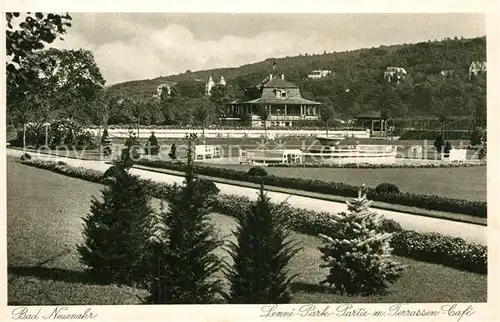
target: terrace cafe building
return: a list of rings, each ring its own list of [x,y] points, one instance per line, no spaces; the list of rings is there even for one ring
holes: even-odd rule
[[[243,98],[232,102],[226,106],[225,114],[220,117],[225,123],[229,123],[235,125],[240,125],[244,123],[249,123],[253,127],[262,127],[264,123],[259,115],[259,110],[263,108],[267,109],[268,117],[266,126],[274,126],[289,127],[298,123],[306,123],[319,120],[319,107],[321,103],[302,98],[298,86],[290,82],[286,81],[282,73],[280,78],[271,74],[258,84],[252,87],[245,89]]]

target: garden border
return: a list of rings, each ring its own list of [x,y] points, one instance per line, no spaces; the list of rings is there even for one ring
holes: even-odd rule
[[[201,175],[216,177],[246,182],[257,183],[263,182],[265,185],[313,192],[318,193],[334,195],[345,197],[356,197],[360,187],[343,183],[322,181],[322,180],[282,177],[270,175],[261,177],[256,177],[250,176],[244,171],[230,169],[196,165],[196,172]],[[487,218],[487,203],[484,201],[476,201],[448,198],[435,195],[427,195],[411,193],[401,193],[383,194],[375,193],[373,188],[367,188],[367,195],[370,200],[383,202],[438,211],[462,214],[483,218]],[[155,168],[183,171],[186,163],[160,160],[150,160],[142,159],[135,162],[136,164]]]
[[[426,262],[444,265],[462,270],[483,274],[487,274],[487,247],[479,244],[470,242],[458,237],[450,237],[435,233],[420,233],[415,231],[394,229],[394,233],[391,245],[394,250],[394,254]],[[290,217],[294,230],[311,235],[317,235],[322,232],[330,230],[329,223],[331,217],[329,213],[321,213],[297,208],[289,207],[293,212]],[[97,183],[104,184],[104,172],[80,167],[74,167],[62,162],[39,160],[23,160],[22,164],[52,171],[56,173]],[[239,210],[243,212],[252,201],[246,197],[227,195],[219,195],[214,202],[214,210],[233,217]],[[167,193],[171,185],[156,182],[149,180],[139,179],[147,184],[153,197],[161,199]],[[225,202],[221,201],[226,198]]]

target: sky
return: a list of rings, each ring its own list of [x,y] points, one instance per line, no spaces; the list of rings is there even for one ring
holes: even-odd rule
[[[485,16],[479,13],[370,14],[363,13],[347,14],[343,13],[321,14],[278,14],[154,13],[73,13],[72,25],[63,41],[57,41],[51,46],[63,49],[89,49],[94,53],[95,59],[108,85],[131,80],[150,79],[184,72],[224,67],[234,67],[267,59],[310,53],[332,52],[387,45],[457,37],[471,38],[486,35]]]

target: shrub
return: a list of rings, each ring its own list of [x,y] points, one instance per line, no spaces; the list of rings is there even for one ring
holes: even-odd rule
[[[21,157],[21,161],[30,160],[31,160],[31,158],[30,154],[26,153],[23,153]]]
[[[231,284],[230,292],[227,297],[230,304],[287,303],[291,302],[291,282],[295,276],[290,276],[287,267],[291,259],[300,249],[296,247],[296,243],[290,240],[290,225],[286,207],[271,204],[270,199],[265,195],[263,185],[261,186],[258,199],[249,210],[238,213],[236,217],[238,227],[234,233],[238,242],[230,242],[229,252],[231,257],[234,261],[234,265],[228,267],[226,275]]]
[[[84,218],[84,243],[78,246],[81,262],[87,266],[90,273],[95,279],[101,283],[109,284],[114,283],[134,286],[143,284],[147,276],[147,267],[149,256],[149,240],[152,234],[153,224],[153,211],[150,205],[150,197],[146,192],[146,187],[134,176],[123,170],[110,186],[102,190],[102,202],[94,197],[91,208],[91,213]]]
[[[381,194],[396,194],[400,192],[399,188],[394,184],[385,182],[387,183],[382,183],[376,186],[375,191],[376,193]]]
[[[482,141],[486,139],[486,132],[484,128],[480,127],[475,127],[471,134],[470,141],[471,146],[472,145],[478,145],[482,144]]]
[[[475,160],[468,160],[464,161],[460,161],[443,163],[442,162],[436,163],[427,163],[423,164],[413,163],[391,164],[383,164],[361,163],[345,163],[341,164],[323,163],[309,163],[293,164],[281,163],[269,164],[268,167],[297,168],[348,168],[371,169],[376,169],[397,168],[401,169],[410,168],[446,168],[469,167],[483,166],[487,163],[481,161]]]
[[[487,142],[485,141],[481,146],[478,152],[478,156],[480,160],[485,160],[487,155]]]
[[[105,171],[103,177],[105,178],[103,179],[110,178],[115,178],[120,175],[124,173],[122,172],[126,172],[126,170],[122,167],[117,164],[114,164]]]
[[[399,232],[403,230],[402,226],[397,222],[391,219],[389,219],[385,218],[381,220],[381,229],[385,232],[392,233]]]
[[[107,129],[104,129],[103,132],[101,139],[101,153],[105,156],[107,156],[111,154],[112,152],[112,141],[110,137]]]
[[[256,176],[267,176],[268,174],[266,170],[262,167],[258,166],[257,166],[250,168],[248,171],[248,175],[251,176],[255,177]]]
[[[385,292],[390,284],[400,278],[404,267],[390,258],[392,250],[390,243],[391,234],[383,231],[378,215],[370,211],[369,206],[370,202],[366,199],[366,194],[362,194],[360,189],[359,197],[348,203],[348,212],[332,216],[333,228],[328,234],[320,234],[325,244],[319,248],[322,253],[322,259],[326,262],[319,266],[329,268],[329,275],[319,284],[328,284],[340,293],[368,295],[376,294]]]
[[[440,264],[459,269],[483,274],[487,274],[487,247],[482,245],[469,242],[461,238],[445,236],[437,233],[422,233],[408,230],[404,230],[395,234],[391,243],[394,248],[394,254],[407,257],[422,261]]]
[[[161,222],[160,235],[154,243],[154,255],[151,262],[154,272],[153,278],[148,288],[151,295],[147,298],[147,302],[154,304],[203,304],[214,303],[219,295],[223,294],[221,280],[214,276],[222,266],[222,262],[214,252],[218,248],[222,246],[222,242],[216,238],[212,225],[207,217],[210,213],[207,206],[208,200],[206,192],[200,190],[202,184],[196,184],[196,176],[193,170],[192,151],[194,138],[189,136],[188,163],[184,185],[182,186],[174,185],[164,197],[167,201],[169,209],[161,214]]]
[[[145,148],[144,147],[145,154],[150,155],[156,155],[159,153],[160,147],[157,139],[153,131],[150,137],[149,137],[147,142]]]
[[[442,134],[439,134],[433,144],[436,149],[436,150],[439,154],[442,150],[442,148],[445,144]]]

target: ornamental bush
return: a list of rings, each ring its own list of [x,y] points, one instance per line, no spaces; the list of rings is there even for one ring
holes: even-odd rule
[[[369,210],[370,202],[366,198],[360,189],[359,197],[348,203],[348,212],[332,216],[332,229],[329,233],[319,235],[324,241],[324,245],[320,249],[324,263],[320,267],[329,269],[329,273],[320,284],[327,284],[338,292],[353,295],[369,295],[382,293],[386,291],[389,285],[401,277],[404,267],[396,261],[390,258],[392,250],[390,244],[391,234],[383,231],[379,216]]]
[[[376,186],[375,191],[376,193],[381,194],[392,194],[396,193],[396,194],[400,192],[399,188],[394,184],[385,182],[386,183],[382,183]]]
[[[266,170],[262,167],[258,166],[254,166],[248,170],[248,175],[251,176],[255,177],[256,176],[267,176],[268,174]]]
[[[292,297],[290,284],[295,276],[290,276],[287,268],[290,261],[300,249],[294,241],[290,240],[291,226],[286,206],[272,204],[264,191],[262,184],[257,201],[246,211],[236,213],[237,228],[234,232],[237,242],[230,242],[229,253],[235,264],[227,266],[226,276],[231,285],[230,291],[227,297],[229,304],[290,303]]]
[[[147,191],[147,187],[135,177],[123,169],[115,178],[111,185],[102,190],[102,201],[94,197],[91,207],[91,213],[84,218],[84,242],[77,247],[81,262],[88,267],[88,270],[93,278],[100,283],[109,284],[114,283],[135,286],[142,285],[147,277],[147,272],[150,255],[150,239],[153,233],[154,224],[153,217],[153,211],[150,205],[150,197]]]
[[[207,304],[214,303],[223,295],[222,282],[216,275],[222,267],[222,260],[213,252],[224,243],[215,236],[214,228],[208,219],[209,211],[209,196],[206,192],[200,190],[203,186],[203,182],[198,182],[194,170],[192,156],[193,143],[196,137],[189,136],[188,157],[188,162],[184,184],[171,187],[166,195],[161,197],[167,201],[168,208],[160,214],[160,231],[153,244],[154,252],[150,262],[151,282],[148,286],[150,294],[146,301],[152,304]]]
[[[26,153],[23,153],[21,156],[21,161],[30,160],[31,160],[31,158],[30,154]]]

